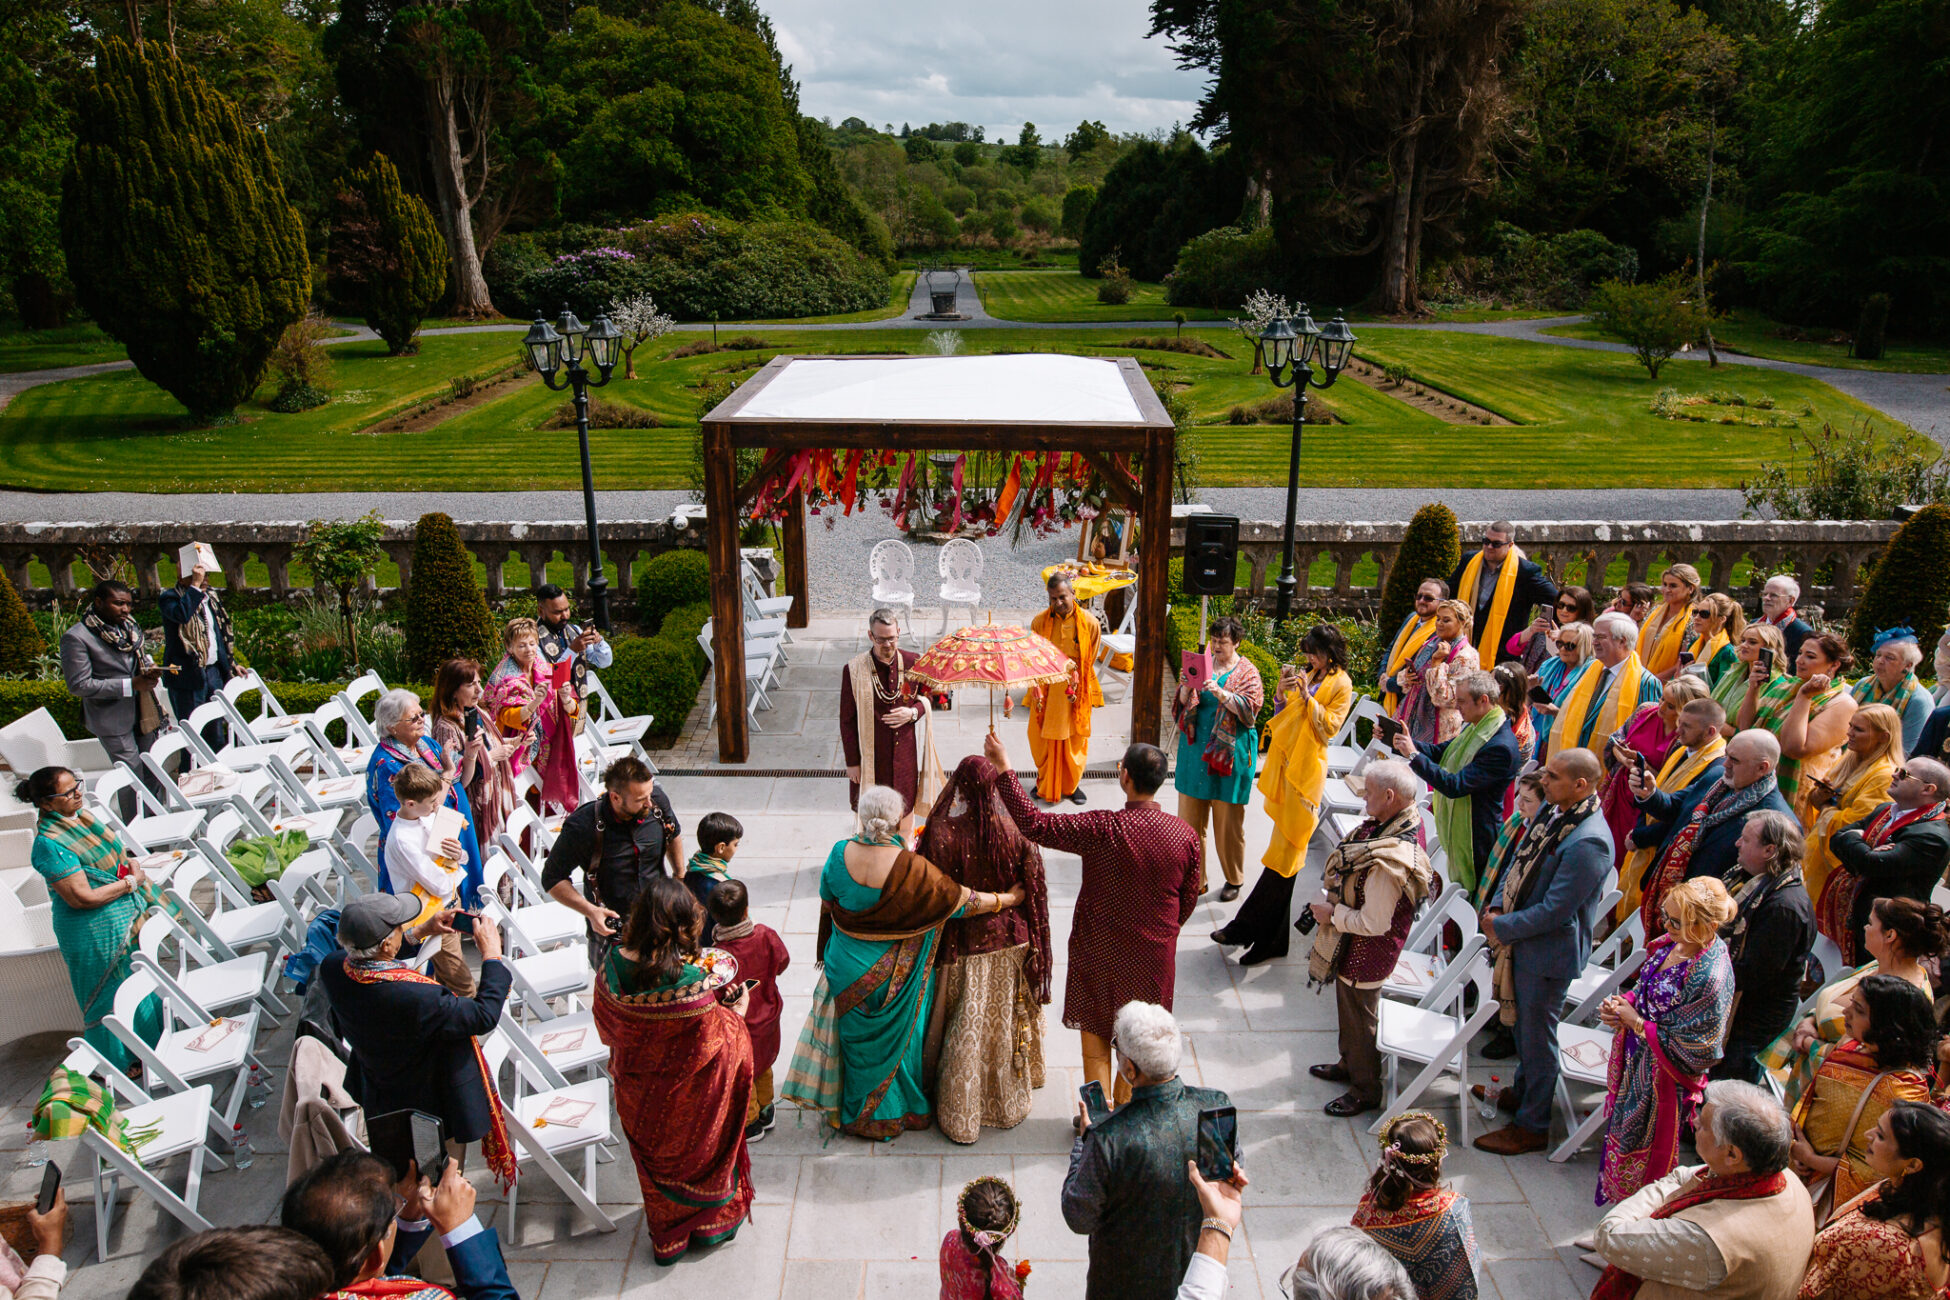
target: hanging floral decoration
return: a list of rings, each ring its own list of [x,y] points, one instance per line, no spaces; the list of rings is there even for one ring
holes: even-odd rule
[[[828,526],[874,499],[902,532],[995,536],[1008,529],[1014,541],[1026,530],[1039,538],[1104,513],[1106,489],[1095,469],[1079,453],[1043,451],[943,453],[818,449],[794,453],[760,490],[750,509],[754,521],[782,520],[795,490],[803,488],[811,514],[826,515]]]

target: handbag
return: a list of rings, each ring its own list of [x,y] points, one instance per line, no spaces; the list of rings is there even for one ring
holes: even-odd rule
[[[1815,1212],[1814,1218],[1817,1230],[1825,1223],[1833,1210],[1834,1180],[1842,1162],[1846,1162],[1848,1147],[1868,1101],[1876,1088],[1892,1071],[1884,1071],[1877,1074],[1861,1093],[1844,1134],[1838,1157],[1838,1166],[1809,1189]]]

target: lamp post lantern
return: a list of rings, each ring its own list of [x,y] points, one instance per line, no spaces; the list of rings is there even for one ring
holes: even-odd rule
[[[1263,330],[1260,339],[1267,374],[1276,387],[1294,389],[1292,432],[1283,542],[1282,570],[1276,588],[1275,622],[1282,622],[1290,616],[1297,582],[1295,570],[1295,534],[1299,469],[1309,387],[1320,389],[1331,387],[1348,361],[1356,338],[1339,312],[1323,331],[1311,318],[1304,303],[1300,305],[1297,324],[1280,315]]]
[[[585,326],[565,303],[556,325],[537,317],[522,341],[530,363],[552,392],[572,388],[580,452],[589,555],[588,587],[597,628],[607,637],[611,631],[606,578],[598,533],[589,442],[588,389],[608,384],[624,336],[603,313],[597,316],[592,326]]]

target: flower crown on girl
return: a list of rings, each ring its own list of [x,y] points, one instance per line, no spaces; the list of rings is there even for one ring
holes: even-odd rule
[[[1394,1118],[1384,1129],[1378,1139],[1384,1161],[1422,1167],[1431,1172],[1438,1168],[1448,1149],[1448,1137],[1446,1127],[1437,1117],[1426,1111],[1409,1111]],[[1410,1120],[1423,1120],[1432,1125],[1436,1133],[1435,1150],[1424,1153],[1405,1152],[1395,1140],[1396,1129]]]
[[[1013,1191],[1005,1181],[993,1176],[981,1176],[967,1183],[959,1194],[957,1206],[959,1226],[974,1242],[978,1250],[992,1249],[1008,1238],[1018,1228],[1021,1210],[1020,1202],[1015,1199]],[[971,1193],[986,1184],[993,1184],[1004,1189],[1013,1208],[1009,1221],[999,1229],[977,1229],[971,1226],[968,1216],[967,1203]]]

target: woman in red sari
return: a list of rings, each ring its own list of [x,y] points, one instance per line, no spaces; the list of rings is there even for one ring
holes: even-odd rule
[[[671,1265],[693,1246],[729,1242],[748,1215],[754,1194],[744,1127],[754,1077],[751,1041],[742,1018],[750,998],[738,988],[730,959],[698,947],[704,918],[694,895],[678,880],[658,876],[638,897],[618,946],[612,948],[596,981],[594,1016],[599,1035],[609,1047],[618,1115],[636,1164],[655,1261]],[[740,995],[728,1005],[722,995],[733,990]]]
[[[1944,1254],[1943,1230],[1950,1207],[1950,1116],[1932,1106],[1900,1101],[1885,1111],[1869,1134],[1867,1163],[1881,1181],[1838,1209],[1816,1238],[1798,1300],[1934,1300],[1950,1277]]]

